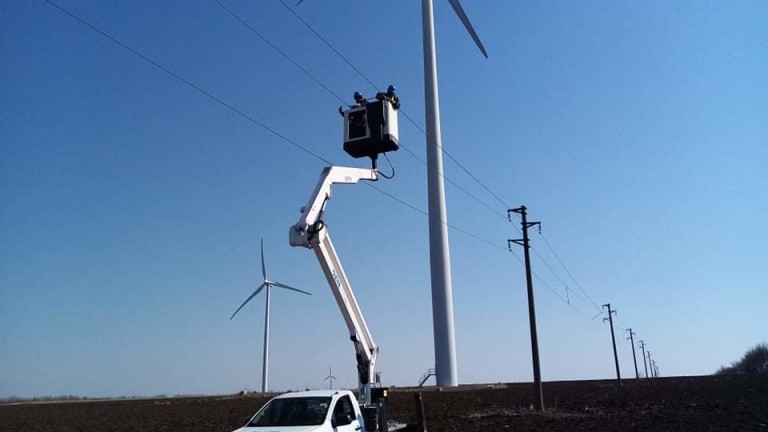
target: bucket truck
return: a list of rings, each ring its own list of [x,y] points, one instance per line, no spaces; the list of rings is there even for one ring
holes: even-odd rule
[[[355,184],[361,181],[377,181],[379,176],[376,161],[379,154],[398,149],[397,111],[399,104],[394,87],[390,86],[386,93],[380,92],[371,102],[355,92],[355,105],[346,110],[338,109],[344,118],[344,150],[354,158],[369,157],[373,163],[370,169],[334,166],[324,168],[319,180],[306,206],[302,207],[300,219],[289,229],[289,242],[291,246],[308,248],[314,251],[331,289],[349,331],[349,337],[355,347],[358,379],[358,401],[366,421],[366,431],[386,430],[386,400],[387,390],[376,386],[376,374],[375,367],[379,348],[375,343],[332,242],[323,218],[324,211],[331,197],[331,187],[336,184]]]

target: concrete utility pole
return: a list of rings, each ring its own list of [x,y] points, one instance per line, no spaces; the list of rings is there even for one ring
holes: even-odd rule
[[[651,353],[650,351],[646,351],[647,359],[648,357],[648,362],[651,372],[650,378],[654,378],[653,365],[653,361],[651,358]]]
[[[645,346],[646,346],[643,340],[640,340],[639,342],[640,348],[641,346],[643,360],[644,364],[645,374],[646,379],[649,378],[648,375],[648,369],[646,361],[645,350]]]
[[[639,375],[636,358],[635,348],[633,336],[637,333],[633,332],[631,328],[630,328],[626,330],[629,334],[629,336],[627,339],[631,340],[633,357],[635,371],[636,373],[636,379],[639,379]]]
[[[617,312],[611,309],[610,303],[601,306],[608,309],[608,317],[603,319],[604,323],[607,319],[610,324],[612,340],[613,351],[614,355],[616,372],[617,376],[617,382],[618,386],[621,386],[621,378],[618,358],[613,325],[612,316]]]
[[[528,228],[538,225],[540,229],[540,222],[527,222],[527,210],[524,205],[518,208],[508,210],[508,218],[512,219],[510,213],[517,213],[521,215],[522,219],[521,223],[523,235],[523,239],[508,240],[508,246],[511,251],[511,242],[523,246],[526,272],[529,318],[534,379],[535,397],[538,411],[543,411],[544,409],[542,386],[537,334],[532,276],[530,261]]]

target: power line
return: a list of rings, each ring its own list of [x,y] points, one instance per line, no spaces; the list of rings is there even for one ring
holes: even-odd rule
[[[563,286],[568,293],[568,285],[558,274],[552,267],[544,257],[539,253],[537,249],[532,246],[530,247],[545,266],[552,274]],[[543,236],[541,229],[539,229],[539,233],[545,241],[545,242],[552,252],[557,258],[557,255],[550,245]],[[584,300],[588,300],[594,306],[596,305],[587,297],[583,296],[577,292],[573,292],[580,298]],[[570,305],[569,298],[563,299],[561,295],[557,296]],[[578,311],[588,317],[590,316],[580,310]],[[520,229],[517,226],[513,224],[519,233]],[[601,307],[597,309],[602,311]]]
[[[344,104],[347,102],[344,99],[327,86],[306,69],[294,60],[287,54],[259,32],[256,29],[226,6],[219,0],[211,0],[244,26],[251,32],[258,37],[275,51],[284,57],[288,61],[309,77],[329,93],[335,97]]]
[[[43,0],[47,3],[94,31],[173,78],[184,84],[213,101],[223,106],[278,138],[287,142],[302,151],[329,165],[334,165],[331,161],[282,134],[260,121],[189,80],[176,73],[119,40],[65,8],[50,0]],[[498,249],[507,250],[507,248],[445,221],[441,221],[446,226],[476,240]],[[369,183],[364,183],[393,200],[427,217],[427,213],[415,206]],[[546,283],[538,274],[534,273],[537,280],[563,302],[584,315],[584,312],[572,305]],[[512,254],[522,263],[521,259],[514,253]]]
[[[476,182],[484,189],[496,199],[505,209],[510,207],[496,194],[492,191],[482,182],[467,169],[456,159],[451,155],[450,155],[448,151],[443,148],[443,153]]]
[[[44,0],[49,4],[89,28],[105,37],[155,67],[207,97],[232,111],[275,136],[280,138],[306,153],[311,155],[320,160],[330,164],[332,163],[316,153],[301,145],[263,123],[250,116],[241,110],[226,102],[217,96],[209,92],[153,60],[127,45],[61,6],[50,0]]]
[[[172,71],[156,61],[146,56],[137,50],[129,46],[70,11],[50,0],[44,0],[49,4],[94,31],[107,38],[124,49],[177,80],[185,84],[196,91],[253,123],[277,137],[289,143],[308,154],[329,165],[334,165],[331,161],[314,152],[294,141],[265,124],[257,120],[241,110],[178,74]],[[423,215],[429,217],[426,212],[380,188],[368,183],[364,183],[386,196],[403,205]],[[483,238],[455,225],[442,221],[448,227],[484,243],[503,250],[507,248]]]
[[[541,232],[539,233],[547,246],[552,253],[563,268],[567,274],[577,287],[586,297],[593,306],[598,310],[602,310],[590,297],[573,276],[559,256],[544,235]]]
[[[624,326],[624,323],[616,315],[615,321],[617,322],[618,326],[622,331],[626,332],[628,328],[629,327]]]
[[[370,79],[344,55],[312,26],[297,13],[287,4],[282,0],[278,0],[284,7],[287,10],[313,34],[338,56],[343,61],[373,88],[378,89],[379,87]],[[406,119],[414,126],[424,134],[425,134],[425,130],[403,110],[400,111]]]
[[[523,259],[518,255],[509,249],[499,245],[489,240],[476,235],[466,230],[451,224],[445,221],[441,221],[441,223],[454,230],[483,243],[492,247],[502,249],[511,253],[521,265],[525,265]],[[562,302],[590,320],[594,319],[583,311],[572,304],[553,288],[536,272],[532,271],[533,276],[549,291]],[[427,212],[369,183],[363,183],[397,202],[427,217],[429,217]]]
[[[593,318],[583,311],[569,302],[558,291],[554,289],[536,272],[532,270],[533,277],[543,286],[562,302],[590,320],[593,320]],[[516,254],[510,250],[510,251],[521,265],[524,265],[524,261]]]
[[[330,49],[354,71],[375,89],[377,88],[375,83],[357,67],[332,44],[283,0],[278,0],[284,8]],[[450,159],[463,171],[499,202],[505,208],[509,208],[505,201],[503,200],[472,173],[443,147],[441,149],[446,156]],[[495,214],[501,217],[505,217],[504,214],[489,205],[441,173],[442,177],[451,184],[465,194]],[[567,285],[557,274],[543,257],[534,248],[534,251],[544,264],[563,285],[567,287]],[[425,135],[424,129],[418,124],[403,110],[401,110],[402,115],[407,119],[419,130]],[[419,158],[409,150],[405,150],[426,166],[426,162]],[[599,308],[589,299],[595,307]],[[213,0],[218,3],[220,0]],[[520,230],[515,226],[518,231]]]
[[[552,268],[543,258],[541,255],[536,252],[537,255],[545,266],[555,277],[563,286],[567,287],[567,285]]]
[[[587,318],[587,319],[592,320],[592,318],[586,313],[569,302],[559,293],[550,286],[535,272],[533,272],[534,277],[546,288],[562,301],[564,303]]]
[[[501,249],[507,251],[507,248],[494,242],[474,234],[464,229],[442,220],[441,223],[452,229],[476,240],[498,249]],[[388,192],[387,192],[371,183],[363,183],[397,202],[427,217],[429,217],[427,212],[399,198]],[[517,255],[513,253],[518,259]]]
[[[566,282],[560,277],[544,258],[535,248],[531,247],[531,248],[537,256],[545,266],[552,274],[562,285],[568,292],[568,286]],[[577,293],[579,292],[574,292],[577,296],[585,300],[582,296]],[[570,305],[570,302],[567,297],[564,301]]]
[[[215,3],[259,38],[271,48],[298,69],[306,75],[313,81],[324,89],[328,93],[337,99],[344,105],[347,101],[299,63],[261,33],[236,13],[225,5],[219,0],[211,0]],[[401,145],[399,146],[416,159],[424,164],[427,164],[421,158],[405,146]]]
[[[313,34],[338,56],[342,60],[362,78],[370,84],[374,89],[378,88],[374,82],[370,79],[331,43],[312,26],[297,13],[283,0],[278,0],[287,10]],[[441,147],[441,151],[463,171],[499,202],[505,208],[511,207],[481,181],[443,147]],[[425,130],[403,110],[401,110],[403,115],[408,121],[425,135]],[[487,204],[483,203],[484,206],[491,208]],[[455,182],[450,182],[455,186]]]
[[[545,266],[552,274],[563,286],[568,293],[568,285],[549,264],[545,258],[534,248],[531,245],[530,250],[531,248]],[[557,296],[570,305],[570,302],[568,298],[563,299],[561,295]],[[577,296],[585,300],[587,300],[583,296],[579,295],[578,292],[574,292]],[[513,225],[520,233],[520,229],[513,224]],[[539,224],[539,232],[541,235],[541,228]]]
[[[319,39],[360,76],[371,85],[375,90],[379,87],[374,83],[361,71],[329,42],[307,22],[282,0],[278,0],[286,9]]]
[[[290,6],[283,0],[278,0],[285,9],[306,28],[364,80],[376,90],[376,84],[349,59],[343,54],[326,38],[304,19]],[[443,147],[440,150],[463,171],[505,208],[511,207],[487,186]],[[543,237],[547,246],[555,256],[571,279],[584,296],[576,292],[577,296],[589,301],[595,309],[602,310],[589,296],[572,275],[547,240]],[[505,217],[505,215],[456,183],[441,172],[443,178],[462,192],[498,216]],[[535,248],[532,248],[536,254],[550,271],[567,289],[567,285]],[[405,111],[401,109],[401,114],[414,126],[424,134],[424,129],[409,116]],[[426,162],[407,149],[406,151],[426,166]],[[563,300],[562,296],[558,294],[559,299]],[[544,285],[554,292],[547,284]],[[570,305],[569,301],[565,299],[566,303]]]
[[[330,94],[343,103],[347,103],[342,97],[296,61],[284,51],[272,42],[236,13],[221,2],[221,0],[211,0],[239,22],[289,62],[301,71]],[[342,54],[310,25],[297,14],[286,4],[281,0],[279,0],[282,4],[314,34],[330,48],[346,63],[373,87],[377,89],[376,85],[356,67]],[[444,179],[463,193],[484,207],[503,218],[503,213],[495,209],[448,177],[441,173],[441,175]],[[400,147],[422,164],[426,166],[426,162],[406,146],[400,143]],[[404,110],[400,109],[401,114],[405,117],[424,134],[424,130],[409,117]],[[446,152],[449,157],[453,158]],[[453,160],[458,164],[458,161]]]
[[[556,297],[565,304],[581,314],[587,318],[593,321],[593,318],[569,302],[556,290],[551,287],[536,271],[532,271],[533,277],[542,285]],[[509,250],[521,265],[525,265],[523,259],[513,252]]]

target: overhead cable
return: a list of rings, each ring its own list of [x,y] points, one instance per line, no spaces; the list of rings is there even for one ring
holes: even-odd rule
[[[184,84],[213,101],[223,106],[278,138],[282,139],[300,150],[329,165],[334,165],[331,161],[282,134],[264,123],[256,119],[210,92],[131,47],[72,12],[51,0],[44,0],[45,2],[94,31],[173,78]],[[493,247],[507,251],[505,247],[483,238],[457,226],[441,221],[446,226],[467,236]],[[403,205],[429,218],[428,213],[380,188],[368,183],[364,183],[386,196]],[[549,290],[562,301],[574,309],[584,314],[581,310],[570,304],[544,281],[538,274],[534,273],[535,277]],[[512,253],[518,260],[522,262],[518,255]]]
[[[312,26],[297,13],[283,0],[278,0],[287,10],[313,34],[338,56],[344,62],[375,89],[379,89],[374,82],[370,79],[332,44],[324,37]],[[510,207],[496,194],[481,181],[465,167],[441,145],[441,151],[463,171],[499,202],[505,209]],[[402,115],[423,134],[426,135],[424,128],[409,116],[406,111],[401,109]],[[491,209],[493,208],[473,196],[476,200],[480,202],[487,208]],[[503,217],[503,213],[493,210]],[[458,187],[452,180],[450,183]],[[425,164],[427,162],[421,161]]]
[[[287,142],[306,153],[331,165],[331,162],[316,153],[301,145],[259,121],[215,95],[195,84],[157,62],[144,55],[140,52],[129,46],[66,9],[51,0],[43,0],[52,6],[96,32],[107,38],[116,44],[155,67],[207,97],[234,112],[244,118],[260,127],[271,134]]]
[[[544,235],[540,232],[541,237],[549,249],[563,268],[567,274],[574,283],[579,290],[584,294],[589,301],[595,308],[600,309],[597,305],[589,296],[573,276],[559,256]]]
[[[283,0],[278,0],[285,9],[306,28],[364,80],[376,90],[378,86],[350,60],[343,54],[326,38],[304,19],[289,5]],[[505,208],[510,208],[510,206],[453,156],[442,146],[441,151],[463,171],[495,199]],[[502,218],[507,218],[504,214],[465,189],[449,178],[442,173],[439,173],[443,178],[455,187],[490,211]],[[555,277],[565,286],[567,285],[535,248],[532,248],[536,254]],[[401,108],[401,114],[424,135],[426,131]],[[575,281],[566,268],[566,271],[582,293],[585,295],[587,300],[594,306],[599,309],[579,284]],[[551,246],[547,241],[547,245],[563,266],[562,262]],[[417,158],[422,164],[426,165],[426,162],[419,158],[407,149],[408,153]],[[218,3],[220,0],[213,0]],[[577,296],[582,297],[577,292]],[[515,226],[518,231],[520,230]]]
[[[340,101],[345,104],[346,101],[318,78],[267,38],[231,9],[224,5],[221,0],[211,0],[239,22],[274,50],[325,90],[331,95]],[[342,59],[372,86],[377,89],[374,83],[369,79],[344,56],[337,50],[324,38],[318,33],[305,21],[281,0],[279,1],[298,19],[337,54]],[[501,217],[504,217],[503,213],[494,208],[476,196],[442,173],[440,173],[441,177],[460,191],[487,209]],[[426,162],[420,157],[406,146],[400,143],[400,148],[424,165],[426,166]],[[424,130],[409,117],[407,115],[403,109],[398,110],[413,124],[424,134]],[[446,155],[452,159],[458,164],[456,160],[446,152]]]
[[[43,0],[46,2],[92,30],[96,32],[153,66],[217,103],[223,106],[275,136],[287,142],[306,153],[327,164],[334,165],[331,161],[310,150],[265,124],[261,122],[203,88],[148,57],[73,13],[51,0]],[[428,213],[382,189],[369,183],[364,183],[386,196],[403,205],[427,217]],[[448,227],[479,241],[500,249],[507,250],[503,247],[457,226],[441,221]]]

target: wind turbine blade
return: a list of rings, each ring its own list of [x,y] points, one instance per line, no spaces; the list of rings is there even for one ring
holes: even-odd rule
[[[469,20],[463,8],[458,0],[448,0],[450,4],[472,38],[484,56],[488,59],[488,55],[480,39]]]
[[[261,292],[266,285],[266,283],[262,283],[241,305],[240,306],[232,315],[229,320],[233,319],[236,314],[252,299],[260,292]]]
[[[313,295],[310,293],[293,287],[277,282],[272,281],[270,282],[273,286],[280,287],[286,289],[292,290],[298,292],[308,295]]]
[[[264,254],[263,239],[261,239],[261,262],[263,278],[265,281],[267,280],[266,269],[265,265]]]

